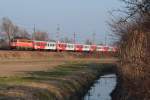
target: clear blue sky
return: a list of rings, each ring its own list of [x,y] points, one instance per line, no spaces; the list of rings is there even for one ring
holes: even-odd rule
[[[119,8],[122,4],[117,0],[0,0],[0,18],[4,17],[8,17],[9,18],[18,25],[26,29],[31,32],[35,23],[37,29],[49,32],[49,34],[51,38],[55,38],[56,37],[55,33],[56,33],[57,24],[60,24],[60,27],[61,37],[67,36],[70,38],[74,37],[73,36],[73,32],[77,32],[77,40],[81,42],[81,41],[85,41],[85,39],[91,39],[92,37],[92,33],[95,32],[96,34],[96,41],[98,44],[101,40],[103,42],[105,39],[105,34],[107,34],[110,32],[106,23],[109,20],[110,16],[108,12],[115,8]]]

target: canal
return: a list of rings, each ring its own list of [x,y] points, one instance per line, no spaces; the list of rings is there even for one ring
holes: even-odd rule
[[[100,79],[95,82],[95,83],[88,92],[83,99],[84,100],[111,100],[111,96],[110,95],[113,90],[116,86],[117,82],[117,78],[115,74],[110,74],[102,76],[101,75]]]

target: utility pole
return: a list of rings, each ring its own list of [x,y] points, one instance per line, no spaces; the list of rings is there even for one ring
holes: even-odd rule
[[[35,24],[34,24],[32,37],[32,40],[35,40],[35,33],[36,31]]]
[[[76,42],[76,33],[74,31],[73,35],[74,39],[73,41],[75,45]]]
[[[59,34],[60,36],[60,27],[58,23],[57,25],[57,30],[56,28],[57,32],[56,34],[57,42],[58,42],[60,38]]]
[[[34,24],[32,37],[33,47],[34,49],[35,45],[34,43],[35,37],[36,28],[35,30],[35,24]]]
[[[92,35],[93,39],[93,44],[95,44],[95,36],[96,34],[95,31]]]
[[[107,44],[107,35],[105,33],[105,47]]]

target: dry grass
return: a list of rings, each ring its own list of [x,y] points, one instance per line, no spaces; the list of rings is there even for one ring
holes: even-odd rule
[[[23,74],[24,72],[35,71],[45,71],[49,69],[53,69],[53,68],[66,63],[75,62],[95,62],[108,63],[112,63],[116,61],[118,59],[93,59],[95,58],[91,59],[93,58],[89,59],[85,58],[81,59],[68,59],[60,58],[57,58],[53,59],[44,59],[40,60],[36,59],[20,59],[10,60],[0,61],[0,75],[1,77],[13,75],[19,74]]]
[[[67,100],[74,97],[71,96],[74,96],[79,97],[84,91],[90,83],[97,78],[97,76],[107,71],[111,71],[112,67],[112,64],[106,64],[98,63],[97,61],[93,62],[93,60],[85,62],[82,62],[85,60],[79,60],[81,61],[69,62],[68,63],[61,65],[57,65],[59,66],[52,68],[54,69],[49,69],[45,71],[41,70],[42,71],[34,71],[26,72],[26,74],[22,75],[11,76],[7,77],[1,77],[0,80],[0,97],[5,100],[9,99],[13,100],[17,99],[22,100],[26,99],[27,100]]]

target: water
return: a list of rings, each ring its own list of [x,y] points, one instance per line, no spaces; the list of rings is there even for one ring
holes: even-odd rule
[[[111,100],[111,98],[110,94],[116,86],[116,82],[117,84],[116,79],[116,75],[114,74],[108,74],[110,75],[105,75],[100,78],[94,85],[94,87],[93,85],[87,94],[86,94],[83,100]]]

